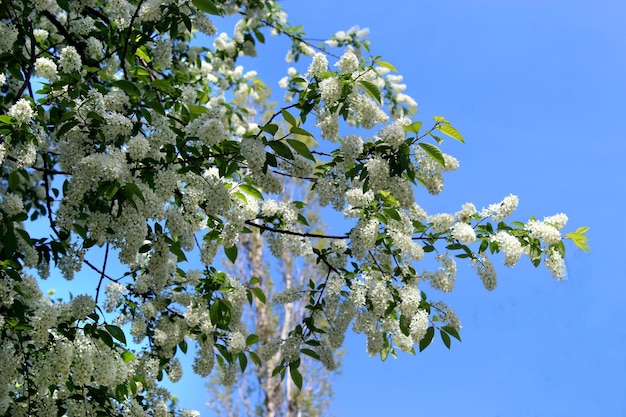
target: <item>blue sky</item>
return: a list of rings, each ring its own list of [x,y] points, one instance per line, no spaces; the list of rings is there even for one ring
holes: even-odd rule
[[[463,320],[462,342],[448,351],[440,342],[415,357],[408,355],[383,363],[364,354],[364,340],[356,336],[348,340],[342,375],[335,384],[334,412],[340,416],[626,416],[626,277],[620,242],[626,228],[619,218],[624,207],[625,174],[621,169],[626,152],[623,124],[626,108],[626,1],[388,1],[377,1],[316,2],[320,8],[333,12],[315,13],[294,0],[283,2],[293,22],[303,22],[311,34],[358,25],[369,27],[374,51],[395,65],[404,75],[411,95],[418,99],[421,117],[443,114],[465,134],[466,145],[446,142],[445,150],[460,159],[461,169],[449,176],[443,195],[424,204],[435,211],[454,210],[467,200],[483,206],[512,192],[522,200],[516,218],[525,221],[531,213],[540,217],[562,211],[570,216],[570,227],[589,225],[592,250],[587,254],[568,247],[569,280],[560,284],[551,279],[548,272],[525,264],[515,269],[499,268],[499,287],[488,294],[472,272],[459,276],[454,296],[447,299]]]
[[[520,206],[513,219],[525,221],[533,214],[540,218],[563,211],[570,217],[569,230],[590,225],[591,253],[583,253],[568,245],[569,280],[556,283],[545,268],[535,269],[526,261],[514,269],[499,266],[499,287],[489,294],[473,271],[461,269],[454,294],[443,299],[455,308],[463,323],[462,343],[454,343],[449,352],[438,339],[423,353],[382,361],[366,356],[364,337],[348,337],[341,375],[335,379],[333,410],[336,416],[521,417],[626,416],[626,283],[621,241],[626,231],[623,219],[626,175],[621,170],[626,158],[626,48],[626,1],[506,0],[385,0],[317,0],[313,2],[283,0],[292,24],[303,24],[311,37],[321,38],[356,25],[369,28],[373,53],[394,64],[405,77],[409,93],[420,103],[417,118],[427,123],[435,115],[444,115],[464,134],[466,145],[447,140],[441,148],[461,160],[460,170],[446,177],[446,190],[436,199],[419,192],[418,201],[430,212],[457,211],[464,202],[473,201],[479,209],[512,193],[520,196]],[[285,48],[269,49],[276,41],[271,38],[256,60],[249,61],[248,69],[257,69],[266,81],[277,80],[286,73]],[[174,390],[185,407],[200,409],[207,416],[204,382],[185,378]]]
[[[462,340],[448,351],[440,341],[416,356],[406,355],[384,362],[366,355],[364,337],[349,337],[341,376],[335,380],[333,409],[336,416],[565,416],[626,416],[626,280],[621,243],[626,228],[620,217],[626,201],[624,194],[626,176],[621,169],[626,153],[626,139],[623,125],[626,114],[626,1],[501,0],[480,1],[320,0],[315,2],[283,1],[292,23],[302,23],[311,37],[321,37],[356,24],[369,28],[373,53],[394,64],[405,77],[409,92],[419,103],[419,118],[427,122],[433,115],[444,115],[464,134],[466,145],[447,140],[442,149],[460,159],[460,170],[446,177],[447,185],[441,197],[429,198],[424,192],[419,203],[433,212],[457,210],[467,200],[481,207],[512,193],[519,195],[521,203],[514,219],[524,221],[533,214],[540,218],[563,211],[570,217],[569,229],[590,225],[591,253],[583,253],[568,245],[568,281],[555,282],[544,268],[536,269],[526,262],[513,269],[499,267],[499,286],[489,294],[470,270],[458,277],[455,294],[444,299],[455,307],[463,323]]]

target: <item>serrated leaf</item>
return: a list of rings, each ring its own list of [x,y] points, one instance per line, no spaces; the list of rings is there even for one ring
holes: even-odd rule
[[[262,194],[259,190],[252,186],[248,184],[244,183],[240,184],[239,183],[239,188],[247,194],[260,200],[264,199]]]
[[[401,221],[401,218],[397,210],[393,208],[383,208],[383,211],[386,216],[394,220]]]
[[[297,126],[297,122],[296,120],[287,110],[283,109],[282,108],[281,113],[285,121],[290,125],[295,127]]]
[[[380,103],[382,103],[381,95],[380,91],[377,86],[373,83],[369,81],[365,80],[361,80],[360,82],[361,84],[369,95]]]
[[[432,326],[428,328],[424,337],[420,342],[419,345],[420,352],[427,348],[429,346],[433,339],[434,335],[434,327]]]
[[[309,149],[307,145],[300,141],[293,139],[287,139],[288,144],[299,154],[305,158],[315,162],[315,158]],[[294,129],[304,130],[299,128],[292,128],[292,134]]]
[[[421,130],[422,123],[420,120],[409,125],[404,125],[402,126],[405,131],[412,133],[419,134],[420,128]]]
[[[147,63],[151,62],[153,60],[152,59],[149,55],[145,46],[141,46],[135,51],[135,55]]]
[[[302,128],[296,126],[292,126],[290,129],[290,132],[294,134],[297,134],[306,136],[313,137],[313,134]]]
[[[399,71],[390,63],[385,61],[377,61],[377,64],[392,71],[397,72]]]
[[[284,143],[280,141],[269,141],[268,144],[276,154],[285,158],[291,160],[295,159],[293,154],[288,146]]]
[[[571,239],[576,246],[587,253],[590,249],[588,242],[588,238],[583,234],[589,230],[589,227],[580,227],[575,232],[571,232],[565,235],[565,238]]]
[[[438,125],[438,130],[445,134],[446,135],[464,144],[464,140],[462,136],[458,130],[451,125],[447,123],[445,123],[439,126]]]
[[[228,259],[234,264],[236,261],[238,254],[238,249],[236,245],[234,245],[230,247],[224,247],[224,252]]]
[[[213,15],[220,15],[220,11],[219,10],[213,2],[209,0],[192,0],[193,5],[199,9],[200,10]]]
[[[419,145],[422,149],[426,151],[429,156],[441,165],[445,167],[445,160],[443,154],[440,149],[436,146],[432,144],[423,142],[420,142]]]
[[[268,124],[263,126],[259,129],[266,132],[273,136],[275,135],[279,128],[278,125],[274,124]]]
[[[107,324],[105,324],[105,327],[109,334],[114,338],[123,344],[126,344],[126,340],[124,332],[118,326]]]
[[[140,91],[138,87],[133,82],[126,80],[121,79],[123,80],[118,80],[114,82],[113,81],[113,85],[117,87],[126,93],[131,96],[138,96],[140,95]]]

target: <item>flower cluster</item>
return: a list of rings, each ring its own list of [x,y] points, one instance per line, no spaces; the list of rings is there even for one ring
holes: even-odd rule
[[[368,354],[383,356],[427,347],[437,330],[445,344],[459,337],[460,322],[453,309],[428,297],[425,287],[446,293],[454,290],[459,262],[470,262],[489,291],[498,281],[489,255],[502,251],[505,266],[515,266],[523,254],[535,265],[544,265],[557,280],[566,278],[564,236],[584,244],[583,230],[567,235],[565,214],[507,223],[519,201],[513,194],[479,211],[469,202],[455,213],[428,213],[418,205],[421,185],[433,196],[444,191],[444,175],[459,168],[459,161],[440,150],[442,134],[463,142],[455,127],[439,116],[430,128],[413,119],[417,107],[393,65],[370,57],[366,30],[355,27],[314,46],[298,27],[290,26],[278,2],[245,0],[201,2],[167,0],[63,2],[36,0],[27,11],[19,1],[0,7],[0,176],[0,276],[0,415],[97,415],[170,416],[169,395],[158,383],[165,374],[174,383],[184,375],[178,352],[194,351],[192,370],[205,378],[215,371],[225,385],[233,384],[249,362],[272,367],[270,374],[290,374],[296,386],[303,384],[298,370],[303,353],[317,359],[330,370],[337,366],[335,355],[349,329],[365,334]],[[278,84],[286,90],[286,103],[272,104],[257,72],[243,68],[241,57],[255,55],[267,32],[289,39],[287,76]],[[68,280],[89,280],[94,273],[93,291],[63,301],[43,296],[39,282],[54,273]],[[288,268],[308,267],[299,281],[285,271],[283,282],[271,281],[259,260],[266,249]],[[255,334],[250,308],[268,317],[298,317],[274,333]],[[230,33],[217,31],[223,16],[238,17]],[[206,48],[191,40],[199,33],[212,37]],[[320,226],[320,218],[333,219],[331,232]]]

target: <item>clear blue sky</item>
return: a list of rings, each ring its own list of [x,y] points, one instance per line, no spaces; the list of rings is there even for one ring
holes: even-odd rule
[[[365,339],[356,336],[348,339],[342,375],[335,381],[333,410],[337,416],[463,416],[467,417],[524,416],[626,416],[626,277],[621,245],[626,227],[621,217],[625,207],[626,109],[626,1],[491,0],[485,1],[318,0],[314,2],[287,0],[283,2],[292,23],[303,23],[309,36],[321,37],[356,24],[370,29],[372,51],[392,63],[404,74],[409,93],[419,102],[420,115],[425,121],[436,115],[444,115],[465,134],[466,145],[446,141],[443,148],[461,161],[461,169],[447,177],[447,187],[437,199],[424,198],[423,205],[433,212],[458,209],[463,202],[472,201],[479,207],[499,200],[510,192],[519,195],[521,202],[516,218],[525,222],[532,213],[541,218],[564,210],[570,217],[569,227],[590,226],[591,253],[582,253],[570,245],[567,260],[570,278],[564,283],[555,282],[547,271],[525,263],[514,269],[499,267],[499,287],[489,294],[472,271],[460,275],[454,295],[446,299],[463,319],[462,341],[448,351],[440,341],[416,356],[404,355],[384,363],[365,354]]]
[[[568,246],[568,282],[555,282],[544,268],[536,270],[526,263],[515,269],[499,267],[499,287],[488,294],[474,273],[460,274],[454,296],[447,299],[463,320],[462,342],[448,351],[440,342],[415,357],[408,355],[383,363],[364,354],[364,338],[349,338],[342,376],[336,380],[333,408],[337,416],[463,416],[467,417],[524,416],[626,416],[626,279],[622,241],[626,227],[624,222],[626,138],[626,1],[488,0],[371,1],[357,0],[302,2],[293,0],[282,2],[293,22],[302,22],[310,35],[332,32],[356,24],[369,28],[373,51],[394,64],[404,75],[410,94],[418,100],[421,118],[443,114],[463,132],[467,144],[448,143],[445,150],[460,159],[461,169],[447,177],[447,187],[439,198],[425,200],[424,206],[433,211],[455,210],[466,200],[483,206],[513,192],[522,200],[516,218],[525,221],[531,213],[541,217],[563,211],[570,216],[570,227],[588,225],[592,250],[587,255]]]
[[[590,225],[591,253],[582,253],[569,244],[567,282],[555,282],[545,268],[533,269],[528,261],[511,270],[499,266],[499,286],[489,294],[472,271],[460,274],[454,294],[444,299],[454,306],[463,323],[462,340],[448,351],[438,339],[423,353],[382,362],[365,354],[365,339],[355,336],[347,339],[342,375],[334,383],[333,414],[342,417],[420,416],[427,417],[527,417],[626,416],[626,280],[623,244],[626,228],[623,217],[625,208],[626,104],[626,1],[590,0],[414,0],[317,0],[313,2],[286,0],[282,2],[294,24],[304,24],[308,35],[320,38],[357,24],[369,28],[373,52],[396,66],[405,77],[409,92],[419,103],[419,117],[426,122],[434,115],[444,115],[464,134],[466,145],[447,140],[442,149],[461,161],[460,170],[447,176],[443,195],[418,201],[431,212],[455,211],[468,200],[480,208],[513,192],[522,200],[514,219],[524,221],[533,214],[540,218],[563,211],[570,215],[569,229]],[[246,69],[258,69],[263,78],[277,80],[285,74],[284,49],[264,50]],[[194,380],[174,389],[183,406],[202,410],[202,416],[210,415],[204,404],[207,395],[202,381]]]

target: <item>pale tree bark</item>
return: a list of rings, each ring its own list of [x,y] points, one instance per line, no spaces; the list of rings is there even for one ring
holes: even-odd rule
[[[245,378],[240,378],[236,387],[221,387],[215,379],[209,382],[208,386],[214,409],[221,415],[232,417],[248,416],[279,417],[320,417],[328,414],[332,392],[330,386],[331,372],[324,369],[322,364],[313,360],[304,360],[299,371],[305,376],[302,391],[297,389],[288,376],[281,380],[279,376],[272,376],[273,369],[279,364],[280,356],[278,354],[271,358],[261,367],[248,367]],[[260,280],[260,286],[267,295],[293,287],[300,287],[315,274],[315,265],[304,263],[294,264],[292,256],[285,251],[279,259],[272,258],[267,249],[262,235],[257,231],[240,235],[238,259],[231,272],[247,280],[255,277]],[[266,305],[253,296],[251,308],[245,316],[251,333],[258,335],[261,344],[265,344],[278,337],[284,340],[288,338],[288,332],[298,324],[304,315],[301,303],[290,303],[280,306]],[[293,201],[296,187],[294,185],[285,199]]]

